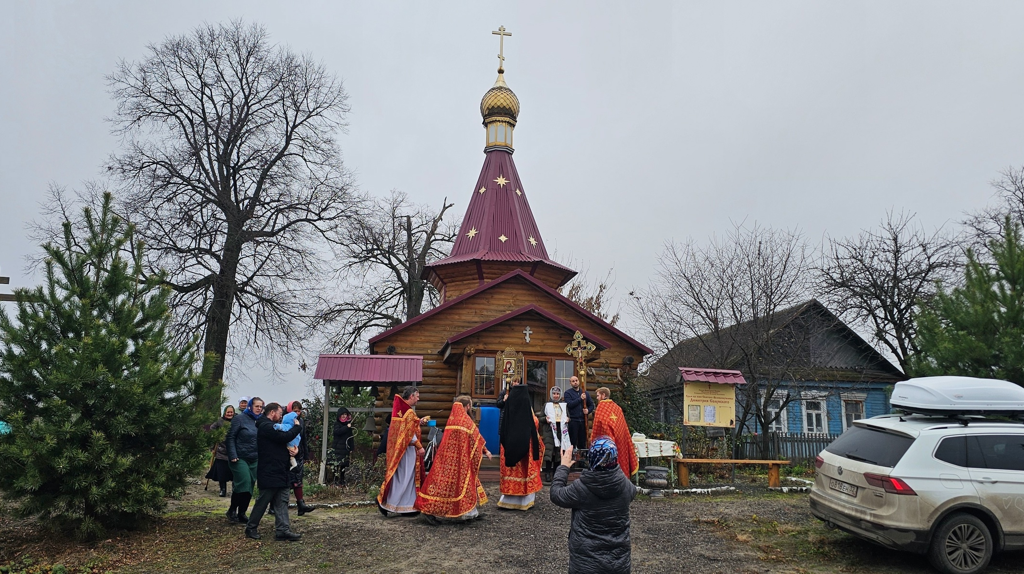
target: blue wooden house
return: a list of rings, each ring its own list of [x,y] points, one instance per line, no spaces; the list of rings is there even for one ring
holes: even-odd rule
[[[683,403],[680,367],[731,369],[740,370],[748,382],[737,390],[737,423],[740,433],[780,433],[808,435],[841,434],[855,420],[890,413],[889,396],[893,384],[906,378],[903,373],[818,301],[811,300],[752,321],[744,322],[680,342],[654,364],[647,375],[655,419],[667,423],[681,423]]]

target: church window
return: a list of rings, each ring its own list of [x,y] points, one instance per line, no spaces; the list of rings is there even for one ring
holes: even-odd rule
[[[475,357],[473,394],[477,396],[496,396],[495,381],[495,357]]]
[[[555,360],[555,386],[559,387],[563,392],[567,389],[571,387],[569,380],[574,375],[574,363],[570,360]]]
[[[545,360],[527,360],[526,373],[527,383],[532,386],[536,386],[545,390],[548,388],[548,379],[549,361]]]
[[[499,124],[497,131],[497,143],[505,143],[506,137],[505,138],[506,130],[506,126],[503,124]]]

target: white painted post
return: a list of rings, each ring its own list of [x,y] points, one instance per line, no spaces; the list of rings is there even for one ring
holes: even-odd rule
[[[324,385],[325,389],[323,405],[323,420],[321,444],[321,459],[319,473],[319,484],[324,485],[326,477],[327,435],[329,423],[330,411],[330,402],[331,388],[328,380],[324,380]]]

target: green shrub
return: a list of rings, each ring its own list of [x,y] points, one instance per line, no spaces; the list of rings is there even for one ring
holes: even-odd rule
[[[200,359],[193,343],[179,348],[170,335],[169,290],[161,285],[161,279],[144,274],[141,244],[132,244],[132,229],[110,212],[111,196],[106,193],[99,215],[85,209],[85,236],[76,236],[70,223],[65,222],[63,242],[46,245],[46,284],[33,290],[17,290],[17,310],[13,319],[0,308],[0,418],[10,424],[11,432],[0,436],[0,487],[22,515],[37,516],[46,527],[72,531],[80,538],[97,537],[109,528],[133,527],[165,507],[165,497],[183,488],[204,462],[212,438],[201,427],[218,416],[201,405],[218,403],[216,392],[197,369]]]

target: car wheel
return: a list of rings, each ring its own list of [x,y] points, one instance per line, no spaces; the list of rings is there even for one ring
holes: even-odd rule
[[[930,563],[940,571],[947,574],[973,574],[982,571],[988,565],[993,553],[993,543],[991,534],[987,526],[978,518],[969,514],[957,513],[947,518],[934,532],[928,555]]]

